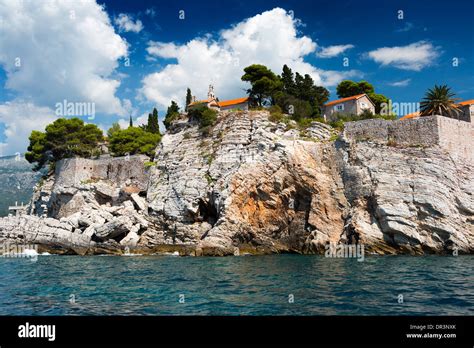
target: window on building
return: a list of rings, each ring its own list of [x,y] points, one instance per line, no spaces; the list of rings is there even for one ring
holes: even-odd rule
[[[369,105],[365,102],[360,102],[360,105],[361,109],[368,109],[369,107]]]
[[[344,109],[344,104],[339,104],[335,106],[335,110],[338,111],[343,111]]]

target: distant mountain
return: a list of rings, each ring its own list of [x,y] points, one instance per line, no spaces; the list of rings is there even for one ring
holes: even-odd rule
[[[27,204],[31,198],[34,186],[41,176],[41,173],[33,172],[32,168],[33,166],[25,160],[23,156],[9,156],[5,157],[0,157],[0,216],[8,216],[8,206],[15,205],[15,202]]]

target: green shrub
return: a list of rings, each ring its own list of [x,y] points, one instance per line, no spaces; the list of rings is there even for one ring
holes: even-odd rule
[[[197,107],[192,109],[187,112],[191,119],[196,119],[199,123],[199,127],[203,133],[209,133],[210,129],[215,123],[217,119],[217,111],[211,109],[206,106]]]
[[[332,127],[339,130],[343,130],[345,121],[341,119],[338,119],[340,120],[333,121],[329,123],[331,127]]]
[[[151,157],[153,157],[155,153],[155,149],[161,139],[161,134],[150,133],[138,127],[129,127],[129,128],[115,132],[109,140],[110,142],[110,149],[114,156],[123,156],[126,154],[132,155],[137,154],[145,154]]]
[[[144,166],[147,170],[148,169],[152,167],[155,167],[156,166],[156,162],[151,161],[148,161],[144,162]]]
[[[282,122],[284,118],[284,115],[280,112],[273,112],[275,113],[271,113],[268,119],[269,119],[269,121],[276,123]]]
[[[297,123],[299,127],[305,129],[309,127],[314,120],[315,119],[307,118],[302,118],[297,120]]]
[[[281,115],[282,111],[282,110],[280,106],[276,105],[273,105],[269,107],[268,110],[271,113],[269,114],[276,113],[280,113]]]

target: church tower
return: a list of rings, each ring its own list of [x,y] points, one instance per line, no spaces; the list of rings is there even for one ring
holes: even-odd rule
[[[209,86],[208,95],[208,100],[209,102],[213,100],[216,100],[216,97],[214,91],[214,87],[211,83]]]

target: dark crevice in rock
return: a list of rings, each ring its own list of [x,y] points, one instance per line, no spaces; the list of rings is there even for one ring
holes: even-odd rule
[[[205,221],[214,226],[214,225],[218,219],[218,213],[215,206],[209,202],[199,198],[198,205],[199,206],[197,220],[200,221]]]

